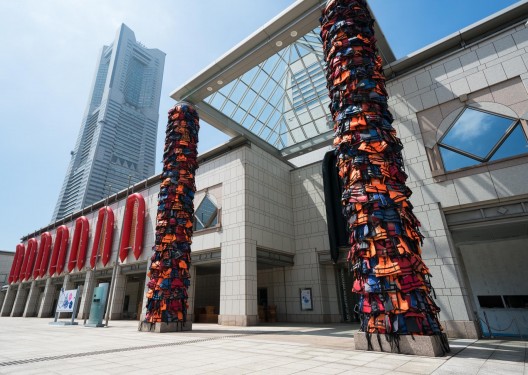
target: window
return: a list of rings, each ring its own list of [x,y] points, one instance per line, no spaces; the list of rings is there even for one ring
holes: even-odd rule
[[[477,296],[478,301],[481,308],[504,308],[504,304],[502,299],[500,295],[488,295],[484,296]]]
[[[528,153],[528,143],[526,133],[522,125],[518,119],[511,118],[472,108],[466,107],[438,143],[444,166],[446,172],[508,157]]]
[[[216,205],[213,201],[211,196],[207,194],[202,201],[195,212],[194,225],[194,230],[198,230],[205,229],[217,226],[218,222],[218,209]]]
[[[504,295],[503,297],[508,308],[528,308],[528,295]]]

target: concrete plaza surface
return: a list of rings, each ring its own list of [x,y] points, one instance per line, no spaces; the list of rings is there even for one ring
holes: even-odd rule
[[[450,340],[452,351],[449,356],[434,358],[359,351],[354,351],[353,332],[357,327],[343,324],[315,325],[283,324],[249,327],[229,327],[212,324],[194,324],[191,332],[161,334],[137,332],[138,321],[111,321],[109,328],[85,328],[81,326],[49,326],[50,319],[0,317],[0,374],[183,374],[370,374],[528,374],[526,341],[485,340]]]

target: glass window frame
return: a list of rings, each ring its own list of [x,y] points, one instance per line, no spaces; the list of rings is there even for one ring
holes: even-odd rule
[[[207,231],[213,229],[219,229],[221,226],[221,208],[217,206],[214,200],[210,199],[210,194],[207,192],[198,205],[193,215],[193,230],[195,233],[198,232]],[[200,220],[196,216],[200,207],[208,198],[210,202],[216,209],[213,215],[204,223]],[[196,227],[197,221],[199,221],[203,227],[199,229]],[[216,219],[216,223],[214,226],[210,224]]]
[[[440,175],[444,175],[481,167],[490,163],[498,163],[508,159],[528,156],[528,152],[515,155],[508,157],[495,160],[490,160],[493,156],[500,148],[517,127],[520,127],[528,141],[528,121],[524,119],[511,117],[506,115],[497,113],[466,105],[460,112],[449,127],[437,142],[433,148],[428,151],[430,160],[439,160],[438,170],[432,170],[434,178]],[[511,119],[511,122],[507,129],[484,158],[471,153],[443,143],[445,138],[467,109],[478,111],[494,116]],[[450,151],[472,159],[478,162],[474,165],[455,169],[447,169],[441,153],[441,147]]]

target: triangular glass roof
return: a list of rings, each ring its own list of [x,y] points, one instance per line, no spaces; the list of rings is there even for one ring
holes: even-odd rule
[[[241,76],[233,80],[203,100],[219,111],[279,150],[292,146],[326,133],[331,133],[327,123],[330,113],[328,108],[329,100],[326,85],[322,44],[318,27],[279,51]]]

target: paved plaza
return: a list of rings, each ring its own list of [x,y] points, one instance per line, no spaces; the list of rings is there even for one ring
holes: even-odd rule
[[[371,374],[528,374],[527,359],[527,341],[479,340],[450,340],[452,351],[451,355],[439,358],[432,358],[360,351],[354,351],[353,333],[356,327],[342,324],[332,325],[283,325],[247,327],[227,327],[214,324],[194,324],[192,332],[158,334],[137,332],[137,321],[113,321],[108,328],[85,328],[81,326],[49,326],[50,319],[0,317],[0,374],[172,374]]]

